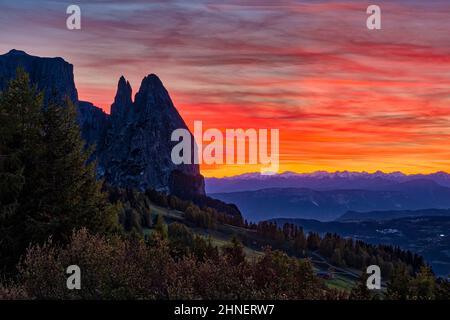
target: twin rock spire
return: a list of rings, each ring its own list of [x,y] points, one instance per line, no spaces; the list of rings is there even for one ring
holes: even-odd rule
[[[129,82],[122,76],[120,77],[114,102],[111,107],[111,118],[122,119],[130,114],[130,112],[139,113],[146,109],[146,107],[166,107],[170,109],[175,109],[175,108],[167,91],[164,87],[160,79],[154,74],[150,74],[142,80],[139,91],[136,93],[134,103],[132,97],[132,88]]]

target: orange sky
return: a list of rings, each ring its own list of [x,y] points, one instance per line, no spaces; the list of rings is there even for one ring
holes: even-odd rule
[[[1,36],[0,51],[6,52],[14,48],[39,56],[61,56],[73,64],[80,99],[88,100],[108,111],[113,100],[118,79],[123,74],[131,83],[135,92],[145,74],[155,73],[161,78],[188,126],[192,127],[195,120],[202,120],[205,128],[280,128],[281,171],[311,172],[316,170],[397,171],[408,173],[450,172],[450,1],[376,1],[382,10],[382,31],[369,31],[366,27],[366,7],[374,1],[272,1],[264,0],[244,1],[196,1],[145,2],[139,1],[109,1],[109,6],[79,1],[82,12],[82,31],[65,30],[65,1],[28,2],[28,6],[20,4],[0,4],[4,16],[0,21]],[[259,170],[250,166],[203,167],[201,172],[208,176],[224,176]]]

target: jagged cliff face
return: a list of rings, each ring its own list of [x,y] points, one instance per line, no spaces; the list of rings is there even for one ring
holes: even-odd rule
[[[82,136],[89,144],[96,145],[95,157],[98,161],[98,172],[100,177],[104,177],[111,185],[144,189],[153,188],[160,191],[197,195],[204,195],[204,180],[200,173],[198,165],[174,165],[170,157],[172,148],[175,142],[171,142],[171,135],[174,129],[187,127],[173,104],[169,95],[157,75],[150,75],[144,78],[133,102],[131,85],[122,76],[119,81],[116,96],[111,108],[111,115],[107,115],[100,109],[87,102],[79,101],[73,77],[73,66],[60,58],[43,58],[31,56],[21,51],[13,50],[8,53],[0,56],[0,91],[6,87],[9,80],[14,77],[17,67],[22,66],[30,75],[31,82],[44,92],[46,101],[56,93],[57,98],[62,99],[69,98],[77,105]]]
[[[84,101],[78,101],[78,121],[80,126],[82,138],[90,145],[97,145],[102,142],[107,130],[109,121],[109,117],[101,108],[95,107],[92,103]]]
[[[171,133],[178,128],[188,128],[174,106],[168,93],[159,78],[155,75],[150,75],[144,78],[133,102],[131,86],[123,77],[119,80],[118,87],[114,103],[111,108],[110,127],[105,137],[104,142],[99,148],[99,170],[111,184],[122,186],[133,186],[143,190],[150,187],[167,192],[171,191],[170,183],[176,176],[175,171],[188,175],[192,184],[182,186],[196,193],[204,194],[204,187],[203,178],[199,176],[199,169],[197,165],[174,165],[170,157],[172,148],[175,143],[171,141]]]
[[[30,82],[38,87],[44,94],[45,103],[50,99],[64,100],[68,98],[77,105],[79,113],[79,120],[83,138],[90,144],[96,144],[105,127],[108,116],[100,109],[93,106],[91,103],[78,100],[78,94],[75,86],[73,72],[73,66],[65,61],[61,58],[44,58],[31,56],[22,51],[16,50],[12,50],[4,55],[0,55],[0,92],[7,87],[9,80],[14,79],[17,68],[21,67],[29,74]]]
[[[6,87],[10,79],[14,78],[16,70],[19,66],[23,67],[30,77],[30,81],[37,86],[39,90],[44,92],[46,101],[50,98],[56,97],[60,99],[69,98],[74,102],[78,101],[78,94],[74,83],[73,70],[73,66],[65,61],[61,58],[44,58],[31,56],[22,51],[16,50],[12,50],[4,55],[0,55],[0,92]]]

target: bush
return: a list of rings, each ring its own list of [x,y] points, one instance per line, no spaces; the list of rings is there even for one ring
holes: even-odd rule
[[[73,234],[70,243],[64,247],[49,240],[46,244],[31,247],[19,267],[19,286],[2,289],[3,295],[13,297],[28,297],[42,299],[307,299],[326,298],[329,293],[320,280],[316,278],[309,262],[290,258],[282,252],[267,250],[262,259],[250,263],[245,259],[233,259],[229,254],[242,251],[242,247],[235,241],[222,256],[215,250],[206,250],[202,259],[190,253],[175,260],[171,257],[169,243],[155,236],[149,244],[137,239],[122,239],[117,236],[110,237],[91,235],[84,229]],[[81,290],[67,290],[65,269],[71,265],[78,265],[81,270]],[[191,240],[189,231],[177,225],[172,225],[170,229],[173,234],[179,235],[178,239]],[[195,253],[198,239],[194,238],[191,251]],[[203,246],[208,243],[202,239]]]

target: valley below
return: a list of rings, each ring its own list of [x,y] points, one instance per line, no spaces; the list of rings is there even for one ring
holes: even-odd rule
[[[241,210],[244,218],[251,222],[269,221],[281,226],[288,222],[302,228],[307,232],[316,232],[320,234],[335,233],[343,237],[350,238],[368,243],[392,245],[422,255],[432,267],[434,272],[441,276],[450,276],[450,190],[448,183],[449,175],[444,173],[425,175],[386,174],[379,172],[372,174],[343,172],[345,173],[324,173],[302,174],[286,173],[272,176],[248,175],[218,179],[214,178],[206,180],[206,188],[210,196],[229,203],[235,203]],[[229,192],[232,188],[239,191]]]

